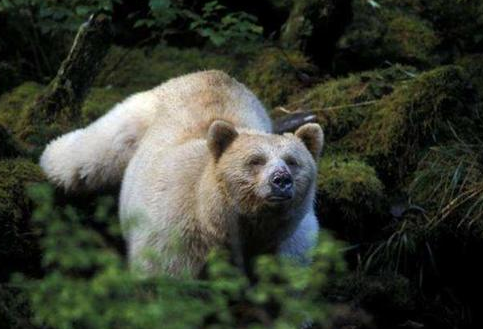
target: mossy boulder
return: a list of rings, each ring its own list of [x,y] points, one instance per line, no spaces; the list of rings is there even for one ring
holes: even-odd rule
[[[359,128],[345,136],[338,144],[348,151],[358,153],[372,165],[375,166],[381,178],[391,185],[401,181],[408,173],[413,171],[423,152],[431,145],[455,138],[455,134],[461,138],[466,137],[471,140],[478,131],[478,122],[481,122],[481,112],[477,93],[471,85],[461,68],[454,66],[445,66],[419,75],[415,78],[400,85],[391,94],[384,97],[378,102],[377,107]]]
[[[34,82],[26,82],[1,96],[0,97],[0,123],[11,129],[12,131],[17,132],[22,130],[19,120],[20,121],[27,106],[31,105],[44,88],[42,85]]]
[[[319,162],[318,177],[318,204],[324,226],[336,231],[343,239],[354,242],[358,242],[376,225],[386,212],[384,186],[377,176],[375,169],[363,162],[352,157],[340,155],[327,155]]]
[[[389,0],[377,1],[380,5],[364,0],[353,0],[354,14],[353,22],[339,40],[337,52],[336,69],[343,72],[352,69],[364,69],[380,66],[387,61],[415,65],[419,67],[426,67],[440,62],[436,51],[440,41],[437,33],[434,29],[432,22],[420,16],[415,12],[402,5],[393,3]]]
[[[31,210],[31,202],[26,192],[26,188],[29,183],[44,181],[44,177],[40,167],[29,160],[19,158],[14,159],[6,159],[0,160],[0,177],[2,177],[0,184],[0,263],[5,265],[0,268],[0,278],[4,278],[13,271],[29,269],[35,268],[38,260],[38,252],[37,241],[30,222]]]
[[[48,141],[62,132],[67,130],[72,124],[73,120],[56,121],[50,124],[44,123],[35,123],[30,120],[31,115],[34,110],[32,106],[44,90],[44,86],[33,82],[27,82],[0,96],[0,124],[4,125],[10,130],[17,140],[23,144],[27,145],[26,149],[30,155],[37,156],[41,147]],[[34,137],[31,137],[33,131],[37,132]]]
[[[414,77],[416,71],[413,67],[397,65],[384,69],[364,72],[350,75],[344,78],[333,79],[327,82],[321,83],[291,98],[288,109],[292,111],[300,110],[313,112],[317,115],[318,121],[322,126],[327,140],[332,141],[337,140],[344,136],[351,131],[359,127],[364,120],[373,111],[376,106],[376,101],[393,92],[394,88],[399,84]]]
[[[17,147],[25,141],[25,137],[32,130],[25,119],[26,113],[36,98],[43,90],[43,86],[33,82],[27,82],[12,90],[4,94],[0,98],[0,133],[2,137],[2,144],[0,154],[2,156],[7,153],[12,154],[14,144]],[[43,128],[45,133],[40,135],[40,139],[35,143],[41,148],[52,138],[61,133],[73,128],[90,123],[102,115],[118,102],[129,96],[130,90],[124,88],[102,87],[95,87],[90,90],[81,109],[81,113],[80,118],[67,122],[55,122]]]
[[[316,69],[300,51],[286,51],[275,48],[266,48],[248,64],[244,74],[243,81],[262,101],[269,108],[284,105],[291,96],[301,91],[307,85],[303,78],[316,73]]]

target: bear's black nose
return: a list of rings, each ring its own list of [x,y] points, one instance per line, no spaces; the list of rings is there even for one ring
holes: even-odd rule
[[[293,185],[293,181],[292,177],[290,173],[284,170],[283,171],[281,170],[282,171],[277,171],[275,172],[271,175],[269,180],[272,187],[281,192],[283,192],[287,191],[291,189]]]

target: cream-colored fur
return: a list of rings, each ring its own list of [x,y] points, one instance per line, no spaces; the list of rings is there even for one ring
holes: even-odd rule
[[[130,264],[147,272],[163,272],[175,275],[186,273],[197,276],[205,262],[207,254],[214,247],[228,245],[240,247],[244,257],[253,252],[278,252],[301,259],[315,242],[318,225],[313,210],[316,168],[314,159],[320,152],[324,139],[318,125],[306,125],[294,134],[271,135],[271,122],[259,100],[240,83],[220,71],[203,71],[173,79],[149,91],[136,94],[116,106],[103,117],[84,129],[80,129],[60,137],[49,144],[41,158],[41,166],[52,181],[68,190],[93,190],[106,185],[122,183],[120,202],[120,216],[128,246]],[[294,177],[295,195],[291,201],[275,205],[265,202],[268,173],[281,166],[289,168]],[[247,164],[255,151],[263,155],[265,163],[251,166]],[[296,159],[292,167],[288,165],[288,156]]]

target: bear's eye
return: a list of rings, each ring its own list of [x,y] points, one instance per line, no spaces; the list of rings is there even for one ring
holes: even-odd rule
[[[261,166],[265,164],[266,162],[266,161],[265,157],[258,155],[257,155],[249,158],[248,163],[249,166]]]
[[[299,166],[299,164],[297,160],[295,158],[291,157],[287,157],[285,160],[286,164],[291,167],[295,167]]]

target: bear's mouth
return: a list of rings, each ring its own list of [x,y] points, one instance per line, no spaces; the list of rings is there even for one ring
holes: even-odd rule
[[[292,199],[292,195],[286,194],[284,195],[271,195],[266,198],[266,200],[270,203],[282,203],[288,201]]]

